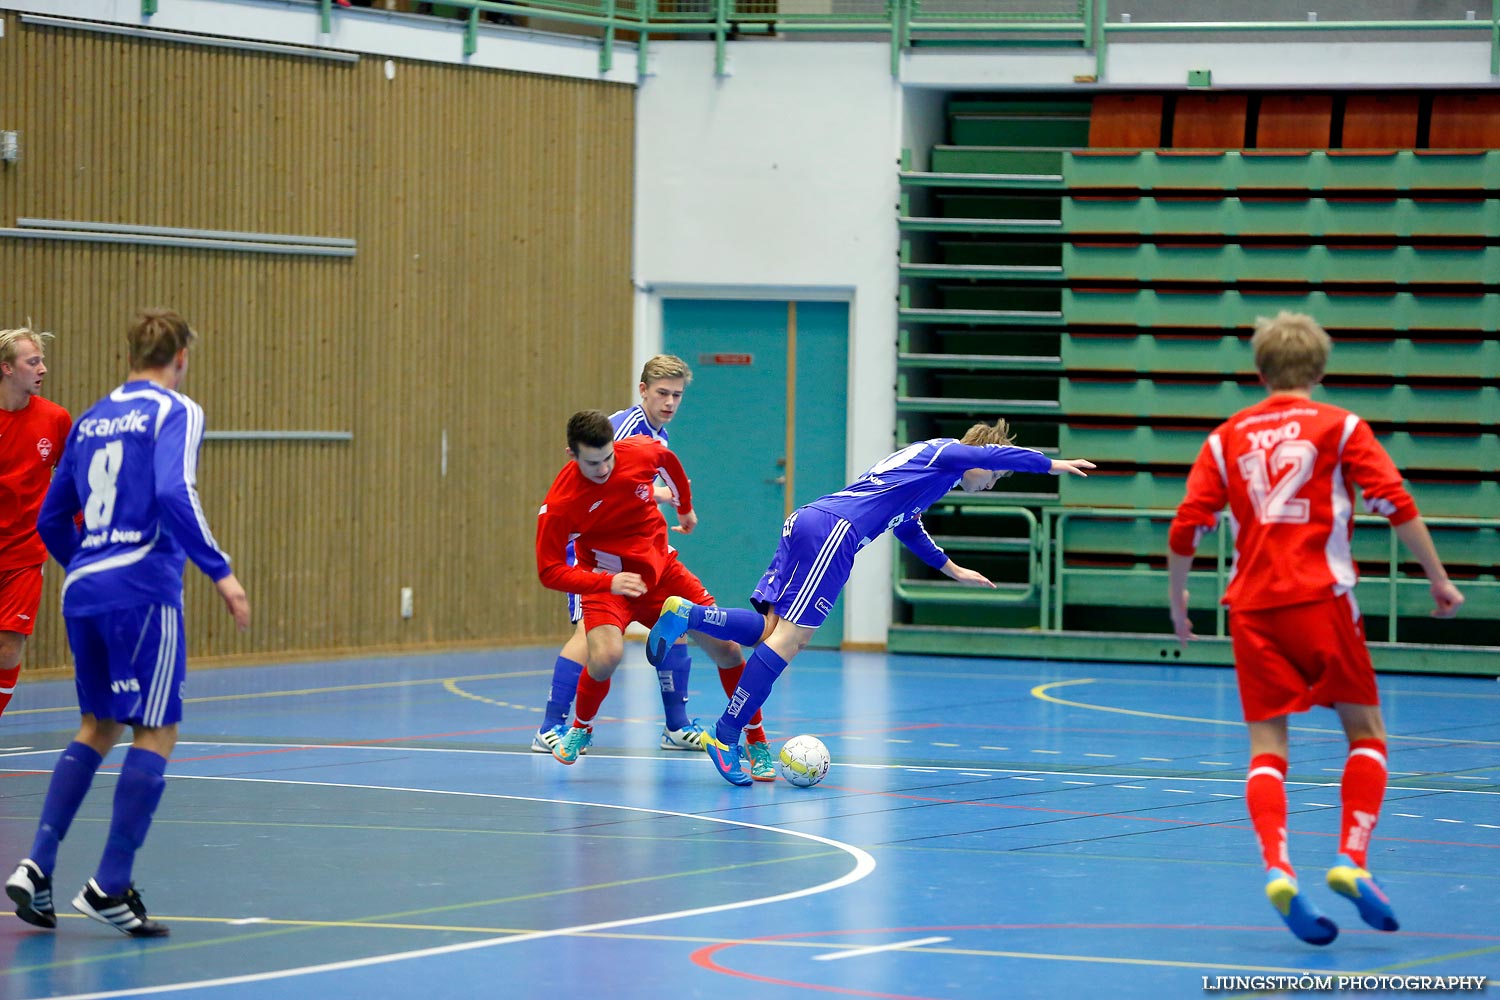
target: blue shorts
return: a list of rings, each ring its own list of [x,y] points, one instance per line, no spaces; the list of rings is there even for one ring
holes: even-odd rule
[[[135,726],[158,727],[176,724],[182,718],[182,692],[186,668],[185,638],[181,608],[154,603],[85,616],[66,616],[66,628],[75,663],[75,677],[80,710],[101,719],[109,719]]]
[[[805,507],[795,511],[786,519],[776,554],[752,595],[752,603],[762,612],[773,610],[782,619],[796,625],[817,629],[826,620],[847,581],[861,541],[847,520],[817,508]]]

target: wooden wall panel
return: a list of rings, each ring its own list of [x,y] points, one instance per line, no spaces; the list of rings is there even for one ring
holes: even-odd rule
[[[237,636],[207,581],[188,571],[189,646],[193,657],[265,658],[453,642],[520,643],[565,634],[561,598],[536,583],[532,551],[536,508],[564,458],[563,424],[579,407],[617,408],[630,381],[632,292],[629,282],[634,92],[614,85],[398,61],[389,81],[378,58],[351,65],[37,28],[8,15],[0,45],[0,121],[22,132],[22,162],[0,168],[0,226],[28,217],[355,238],[355,259],[0,239],[0,323],[32,320],[59,335],[49,354],[49,395],[76,413],[123,378],[123,331],[137,308],[161,303],[178,309],[202,333],[184,389],[205,406],[210,430],[342,430],[353,442],[206,442],[200,466],[200,490],[211,524],[250,593],[256,627]],[[53,571],[27,669],[61,666],[67,658]],[[415,617],[397,615],[403,585],[414,589]]]

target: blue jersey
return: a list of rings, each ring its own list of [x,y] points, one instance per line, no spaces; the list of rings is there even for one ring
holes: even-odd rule
[[[632,436],[647,436],[667,444],[670,438],[665,427],[656,428],[651,425],[643,409],[639,404],[616,412],[608,418],[614,430],[614,439],[619,440]]]
[[[914,443],[880,461],[843,490],[807,504],[848,521],[863,547],[889,529],[909,548],[932,567],[941,568],[948,559],[922,527],[920,515],[957,485],[965,472],[971,469],[1006,470],[1040,473],[1051,472],[1051,460],[1037,450],[999,445],[966,446],[951,438],[936,438]]]
[[[165,604],[181,608],[184,560],[189,557],[214,582],[230,574],[230,562],[212,537],[196,491],[196,468],[204,427],[203,409],[186,396],[145,379],[127,382],[93,405],[76,423],[42,506],[37,527],[48,549],[68,573],[63,586],[64,615],[89,615],[144,604]],[[75,528],[75,515],[82,510],[84,521],[82,534]]]

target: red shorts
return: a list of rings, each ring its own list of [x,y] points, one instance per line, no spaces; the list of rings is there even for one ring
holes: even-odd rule
[[[1259,611],[1229,613],[1235,666],[1244,716],[1249,723],[1307,710],[1315,705],[1331,706],[1336,703],[1379,705],[1374,669],[1366,644],[1362,618],[1351,594],[1319,601]]]
[[[0,570],[0,631],[8,631],[30,636],[33,632],[42,594],[43,578],[42,567],[38,565],[9,570]]]
[[[674,552],[653,588],[641,597],[632,599],[608,593],[585,594],[582,599],[584,624],[586,632],[602,625],[614,625],[623,632],[630,622],[634,621],[650,627],[660,618],[662,605],[668,597],[675,596],[686,598],[694,604],[711,605],[716,603],[698,578],[681,563]]]

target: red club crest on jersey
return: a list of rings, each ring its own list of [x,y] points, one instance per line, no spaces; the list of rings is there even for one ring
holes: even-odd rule
[[[37,449],[41,457],[44,461],[50,458],[53,449],[53,445],[49,438],[43,437],[37,441]]]
[[[647,501],[651,498],[652,492],[650,484],[646,483],[642,483],[637,485],[635,492],[638,498],[643,501]]]

